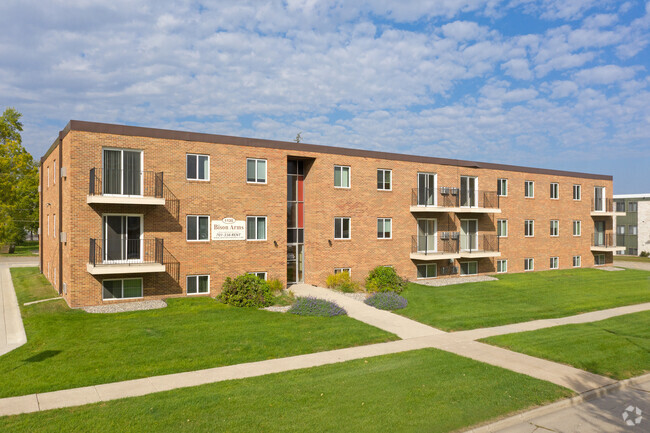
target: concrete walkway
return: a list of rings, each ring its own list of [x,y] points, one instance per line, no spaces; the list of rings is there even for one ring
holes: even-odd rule
[[[21,346],[27,341],[17,300],[9,268],[12,267],[19,267],[38,266],[38,257],[34,258],[30,257],[0,257],[0,356]]]
[[[650,271],[650,262],[624,261],[626,260],[614,260],[614,265],[620,267],[641,270]]]

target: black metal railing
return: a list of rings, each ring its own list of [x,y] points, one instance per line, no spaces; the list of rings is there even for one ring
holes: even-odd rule
[[[616,239],[612,233],[594,233],[593,242],[592,246],[601,247],[612,247],[616,246]]]
[[[444,253],[457,253],[459,250],[459,241],[460,235],[456,232],[438,232],[438,234],[429,236],[423,235],[413,235],[411,252],[427,255],[432,255]]]
[[[163,264],[164,242],[162,238],[146,239],[91,239],[89,243],[89,264],[94,266],[101,265],[124,264],[149,264],[156,263]]]
[[[91,168],[89,178],[89,195],[121,195],[163,198],[166,193],[170,193],[164,184],[164,172],[142,171],[114,169]]]
[[[473,235],[469,234],[466,235],[460,234],[460,250],[466,252],[499,252],[499,237],[495,234],[479,234],[481,233]]]
[[[592,197],[591,204],[591,210],[597,212],[613,212],[615,208],[615,203],[613,199],[609,198],[601,199],[597,200]]]
[[[496,191],[472,190],[466,190],[454,187],[442,187],[438,188],[412,188],[412,198],[411,202],[412,206],[418,206],[457,207],[480,208],[486,208],[495,209],[499,208],[499,197]]]

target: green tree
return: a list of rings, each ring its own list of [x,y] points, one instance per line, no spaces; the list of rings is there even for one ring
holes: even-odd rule
[[[22,145],[21,134],[23,128],[20,120],[21,114],[12,108],[7,108],[0,118],[0,244],[21,242],[24,238],[26,230],[35,230],[38,226],[38,168],[31,156]]]

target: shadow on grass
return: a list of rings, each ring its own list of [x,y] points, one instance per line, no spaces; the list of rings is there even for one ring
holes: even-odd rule
[[[22,361],[28,363],[40,362],[53,357],[57,355],[62,352],[59,350],[45,350],[30,357]]]

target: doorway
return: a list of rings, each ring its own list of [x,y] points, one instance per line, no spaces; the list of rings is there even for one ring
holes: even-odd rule
[[[466,251],[474,251],[478,249],[478,219],[462,219],[461,222],[461,227],[460,246],[461,250]]]
[[[103,228],[103,232],[104,254],[103,261],[109,263],[132,262],[137,262],[142,261],[142,216],[138,215],[104,215]]]

